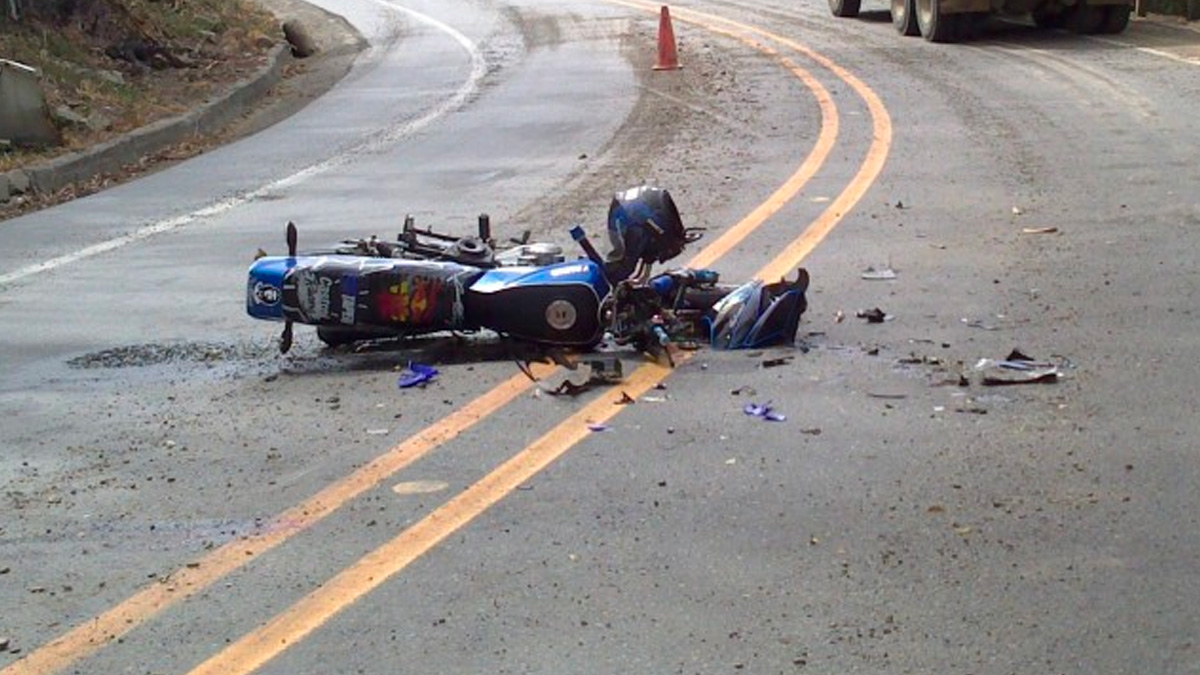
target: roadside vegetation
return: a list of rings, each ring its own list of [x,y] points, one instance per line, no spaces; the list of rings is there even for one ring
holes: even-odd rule
[[[281,38],[274,16],[249,0],[0,0],[0,57],[38,68],[54,126],[62,132],[63,145],[50,148],[15,148],[0,141],[0,172],[70,151],[84,148],[148,123],[184,112],[207,101],[221,85],[247,77],[263,64],[268,50]]]

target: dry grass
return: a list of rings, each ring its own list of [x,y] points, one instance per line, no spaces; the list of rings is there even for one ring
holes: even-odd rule
[[[281,37],[273,15],[247,0],[92,0],[95,5],[113,8],[99,13],[103,21],[87,24],[81,20],[61,27],[34,21],[16,24],[0,20],[0,56],[28,64],[40,69],[48,104],[53,109],[65,106],[80,116],[101,122],[101,129],[76,126],[63,128],[64,146],[40,151],[10,150],[0,156],[0,172],[41,161],[70,150],[79,150],[146,124],[199,106],[226,84],[246,77],[262,66],[268,50]],[[108,57],[104,50],[113,44],[112,34],[140,34],[160,43],[185,62],[189,67],[152,70]]]

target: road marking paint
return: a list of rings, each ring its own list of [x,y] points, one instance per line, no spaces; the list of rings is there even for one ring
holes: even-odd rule
[[[346,503],[422,457],[440,445],[454,438],[528,390],[534,383],[523,374],[517,374],[486,393],[419,432],[341,480],[330,485],[308,499],[276,516],[259,534],[243,537],[219,547],[190,565],[175,571],[163,582],[148,586],[120,604],[75,628],[0,671],[0,675],[43,675],[56,672],[126,634],[167,608],[200,592],[222,578],[316,523]],[[541,378],[553,373],[556,368],[542,364],[532,364],[534,376]]]
[[[272,521],[276,526],[266,528],[267,532],[226,544],[187,568],[176,571],[166,582],[146,588],[121,604],[80,626],[0,671],[0,675],[43,675],[56,672],[131,631],[171,605],[191,597],[221,578],[315,523],[347,502],[497,410],[532,385],[524,376],[515,376],[501,385],[414,436],[345,479],[332,485],[303,503],[286,511]],[[619,412],[624,407],[599,401],[569,418],[528,449],[476,484],[484,486],[473,492],[474,486],[426,518],[455,516],[453,529],[443,530],[428,526],[415,538],[406,532],[400,535],[409,547],[425,541],[426,547],[409,550],[410,562],[497,501],[526,479],[517,482],[505,491],[499,488],[509,485],[513,476],[534,475],[575,444],[585,434],[586,424],[568,427],[571,420],[584,419],[589,422],[602,422]],[[671,372],[664,370],[651,381],[651,376],[659,366],[647,365],[636,370],[628,379],[626,388],[635,399]],[[759,207],[733,227],[747,235],[778,210]],[[355,579],[338,575],[351,595],[341,594],[342,601],[324,607],[331,617],[371,589],[364,589],[347,601],[356,590]],[[816,83],[830,105],[821,104],[823,124],[836,117],[836,107],[817,81],[803,70],[805,83]],[[828,157],[813,149],[800,170],[785,182],[798,192],[803,182],[796,179],[811,164],[815,157]],[[263,652],[243,663],[256,662],[261,665],[288,646],[290,642],[271,645],[272,653]],[[323,623],[327,617],[316,623],[289,621],[288,625],[307,634]],[[389,556],[371,554],[372,565],[388,564]],[[473,511],[465,509],[472,502],[463,496],[469,494],[483,507]],[[544,377],[554,369],[541,366],[535,375]],[[638,389],[629,383],[649,381],[646,389]],[[826,58],[824,65],[842,70]],[[526,454],[534,447],[542,448],[531,455]],[[763,45],[742,39],[756,48]],[[594,417],[579,416],[591,410]],[[795,74],[798,68],[793,64],[788,66]],[[457,511],[445,511],[453,503]],[[206,663],[222,658],[223,652]],[[682,363],[690,356],[685,354],[679,359]],[[706,256],[707,246],[697,257]],[[783,194],[781,187],[772,198]],[[756,223],[752,228],[746,225],[747,221]],[[229,649],[245,642],[248,636]]]
[[[316,590],[190,671],[187,675],[248,675],[324,625],[325,623],[393,577],[429,550],[469,523],[562,456],[590,433],[589,426],[605,423],[624,409],[622,403],[604,397],[594,400],[470,487],[343,571]],[[843,69],[844,79],[866,99],[874,120],[874,138],[862,167],[844,191],[796,240],[801,244],[790,246],[757,274],[758,278],[772,278],[778,266],[795,267],[865,193],[881,169],[891,146],[890,116],[875,93]],[[652,362],[636,369],[622,384],[622,390],[635,400],[668,377],[672,370]],[[684,353],[677,359],[681,364],[691,358],[692,353]],[[743,222],[757,216],[761,209],[755,209]]]
[[[873,139],[863,164],[849,185],[830,206],[795,240],[770,263],[758,273],[757,277],[768,281],[784,277],[828,235],[850,209],[859,202],[882,171],[891,147],[892,127],[890,116],[878,95],[855,75],[832,60],[807,46],[790,39],[753,26],[719,16],[693,10],[680,8],[673,11],[673,16],[683,21],[706,25],[706,21],[724,24],[744,33],[760,36],[786,46],[824,67],[850,86],[866,102],[873,121]],[[793,184],[793,179],[805,172],[803,167],[755,211],[764,210],[764,219],[772,215],[797,194],[802,184]],[[615,3],[655,11],[651,5],[634,0],[608,0]],[[706,248],[693,264],[701,266],[708,260],[703,256],[710,250]],[[824,103],[818,95],[824,117]],[[833,118],[836,124],[836,107]],[[744,41],[744,37],[734,35]]]
[[[466,80],[452,95],[416,119],[394,128],[381,130],[364,138],[348,149],[299,171],[250,191],[227,198],[189,213],[143,226],[129,233],[82,248],[72,252],[0,275],[0,293],[18,281],[105,253],[194,223],[221,215],[248,203],[302,183],[316,176],[349,163],[353,158],[409,137],[462,106],[474,96],[487,72],[487,64],[478,46],[456,29],[432,17],[384,0],[369,0],[374,3],[409,15],[414,19],[448,35],[468,53],[471,61],[471,70]]]
[[[432,512],[389,542],[371,552],[261,627],[249,633],[192,670],[188,675],[236,675],[252,672],[292,645],[302,640],[334,616],[382,584],[422,555],[522,485],[591,433],[587,425],[603,423],[625,408],[605,395],[591,402],[486,476]],[[621,385],[622,390],[635,399],[650,390],[672,371],[667,367],[649,362],[631,373]]]
[[[417,481],[408,481],[393,485],[392,491],[399,495],[406,495],[429,494],[439,492],[449,488],[449,483],[444,481],[428,480],[421,480]]]

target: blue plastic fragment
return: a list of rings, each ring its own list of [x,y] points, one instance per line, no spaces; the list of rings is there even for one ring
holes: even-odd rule
[[[416,386],[423,386],[433,380],[438,374],[438,370],[434,367],[421,364],[410,361],[406,370],[402,372],[398,382],[399,389],[410,388]]]
[[[745,414],[752,416],[761,418],[768,421],[781,422],[786,420],[786,415],[774,411],[769,401],[768,403],[760,405],[755,403],[748,403],[744,408]]]

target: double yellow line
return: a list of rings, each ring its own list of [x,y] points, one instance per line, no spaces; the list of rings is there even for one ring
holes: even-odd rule
[[[532,386],[523,375],[516,375],[343,479],[276,517],[264,533],[228,543],[172,574],[166,582],[149,586],[122,603],[84,623],[0,671],[0,675],[48,675],[59,672],[155,617],[158,613],[194,595],[302,531],[503,407]],[[597,399],[575,413],[491,473],[260,627],[198,666],[189,675],[251,673],[383,583],[553,462],[588,434],[587,423],[600,423],[613,417],[623,408],[606,399]],[[882,101],[865,84],[831,60],[794,41],[745,24],[696,11],[674,10],[676,19],[740,41],[778,60],[806,85],[817,100],[821,113],[821,132],[805,161],[770,197],[687,263],[702,268],[722,257],[793,199],[829,158],[838,135],[839,121],[834,99],[813,75],[760,39],[779,44],[824,67],[856,91],[871,112],[873,138],[864,162],[845,190],[800,235],[758,273],[759,278],[774,279],[788,274],[821,242],[864,195],[882,170],[891,145],[892,125]],[[622,386],[632,397],[638,397],[666,378],[670,370],[648,363],[635,370]],[[637,0],[604,0],[636,9],[658,13],[659,5]],[[540,365],[534,374],[542,378],[552,370]]]

